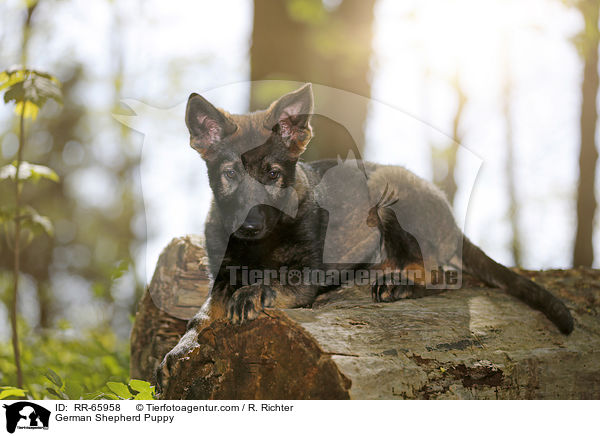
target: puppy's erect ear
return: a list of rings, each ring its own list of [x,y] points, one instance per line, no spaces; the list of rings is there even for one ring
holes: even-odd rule
[[[227,116],[198,94],[192,93],[189,98],[186,110],[185,120],[190,133],[190,145],[201,154],[203,158],[207,158],[210,147],[222,141],[222,140],[236,131],[237,127]]]
[[[308,83],[297,90],[283,96],[271,104],[267,112],[266,127],[273,130],[281,136],[288,149],[290,154],[297,157],[305,151],[306,147],[312,136],[312,130],[310,124],[310,119],[313,112],[313,100],[312,85]]]

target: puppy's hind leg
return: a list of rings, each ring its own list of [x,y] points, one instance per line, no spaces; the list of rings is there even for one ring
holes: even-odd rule
[[[375,302],[390,302],[402,299],[412,299],[421,298],[442,293],[445,289],[427,287],[427,278],[422,264],[414,263],[401,269],[389,270],[389,265],[384,269],[377,269],[377,279],[371,284],[371,293],[372,297]]]

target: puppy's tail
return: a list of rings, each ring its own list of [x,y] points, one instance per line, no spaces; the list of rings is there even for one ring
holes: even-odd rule
[[[464,237],[463,242],[463,269],[478,278],[488,285],[501,288],[509,294],[518,298],[533,308],[541,311],[565,334],[570,334],[574,327],[574,322],[570,312],[563,302],[541,286],[498,263],[489,257],[478,247]]]

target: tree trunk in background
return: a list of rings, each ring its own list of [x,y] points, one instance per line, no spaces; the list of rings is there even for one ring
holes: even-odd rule
[[[36,281],[36,289],[37,301],[39,308],[39,315],[38,328],[44,331],[52,326],[53,306],[53,301],[49,283],[46,281]]]
[[[126,125],[120,123],[120,134],[121,144],[126,152],[121,154],[120,165],[114,164],[114,172],[122,189],[120,202],[122,209],[121,218],[131,224],[136,216],[141,213],[145,217],[141,190],[136,192],[136,179],[140,162],[140,158],[132,140],[131,131]],[[127,75],[125,68],[126,49],[122,42],[127,25],[125,20],[127,16],[123,8],[114,7],[111,29],[111,47],[113,66],[113,80],[114,102],[113,112],[117,113],[121,108],[122,93]],[[125,261],[129,264],[128,269],[132,278],[136,282],[134,297],[128,307],[128,312],[132,315],[136,313],[136,302],[140,301],[144,290],[144,285],[139,279],[133,268],[136,249],[145,243],[148,239],[147,233],[140,239],[132,225],[121,227],[122,236],[119,238]],[[112,293],[104,295],[112,301]],[[144,219],[143,228],[145,233],[147,230]]]
[[[307,0],[293,1],[255,0],[251,56],[251,81],[272,79],[311,82],[344,90],[366,97],[370,95],[369,73],[370,69],[373,11],[375,0],[353,1],[342,1],[340,5],[328,11],[320,1]],[[359,153],[363,151],[364,137],[356,138],[358,143],[354,144],[351,137],[344,127],[321,116],[315,116],[312,123],[316,135],[302,159],[309,161],[324,158],[346,157],[349,150]],[[291,89],[281,89],[276,83],[263,87],[252,87],[250,106],[251,110],[263,109],[273,100]],[[355,125],[365,125],[368,106],[366,102],[364,105],[344,108]],[[321,108],[336,104],[336,101],[327,101],[327,96],[316,95],[316,105]]]
[[[508,217],[512,232],[511,249],[514,265],[519,267],[522,263],[521,258],[521,250],[518,213],[518,204],[515,184],[514,161],[514,149],[513,132],[512,128],[513,124],[511,108],[512,85],[509,60],[508,55],[508,47],[505,45],[505,56],[504,61],[505,65],[504,80],[503,107],[503,114],[505,122],[506,159],[505,166],[509,204]]]
[[[591,266],[593,262],[593,224],[596,207],[595,188],[595,173],[598,156],[595,141],[597,117],[597,96],[599,83],[598,70],[598,54],[599,32],[598,23],[600,2],[596,0],[586,0],[578,3],[578,7],[584,17],[585,27],[579,39],[581,51],[584,62],[584,72],[582,86],[582,98],[580,124],[581,143],[580,147],[579,164],[580,171],[577,195],[577,226],[573,258],[573,266]]]
[[[450,204],[453,205],[457,189],[455,174],[456,163],[458,148],[462,140],[459,130],[463,113],[467,98],[460,84],[460,81],[457,75],[452,85],[457,95],[457,106],[452,125],[452,141],[444,150],[434,146],[432,149],[433,174],[434,182],[446,195]]]

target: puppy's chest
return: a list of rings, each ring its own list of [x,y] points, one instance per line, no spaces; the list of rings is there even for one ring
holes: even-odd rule
[[[277,269],[284,266],[289,267],[298,267],[311,266],[314,255],[311,244],[293,243],[282,242],[278,244],[263,244],[259,245],[243,244],[238,244],[230,245],[225,261],[230,265],[234,265],[246,266],[250,268],[272,268]]]

